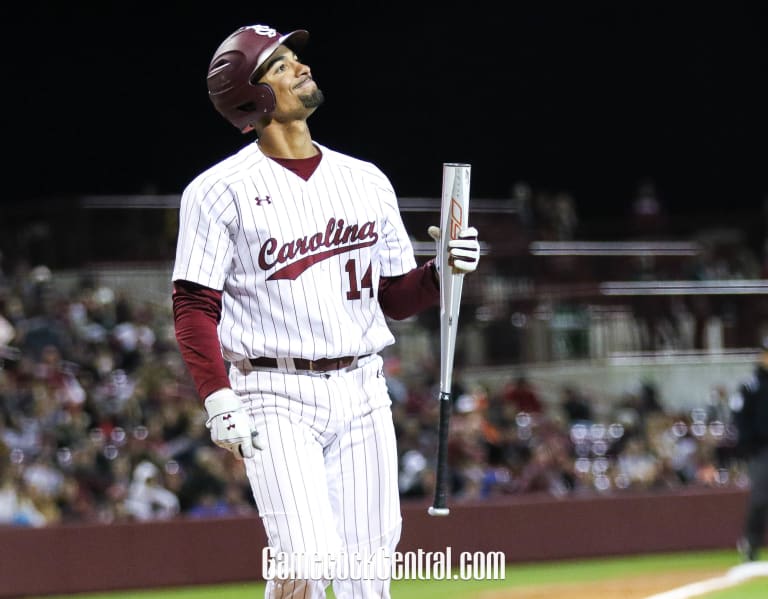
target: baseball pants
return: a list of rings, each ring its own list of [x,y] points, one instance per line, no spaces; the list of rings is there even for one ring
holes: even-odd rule
[[[763,448],[755,455],[750,458],[748,465],[748,470],[750,481],[750,492],[744,526],[744,535],[755,551],[764,546],[766,530],[768,526],[768,446]]]
[[[251,459],[245,460],[245,467],[272,551],[311,556],[373,554],[378,551],[391,555],[400,539],[401,521],[398,485],[396,440],[381,357],[375,354],[365,358],[353,369],[323,373],[242,367],[229,370],[232,386],[245,402],[263,448]],[[334,580],[303,578],[268,579],[265,595],[267,599],[300,597],[304,599],[324,598],[327,585],[331,582],[337,599],[389,598],[390,579],[378,572],[376,578],[341,576]]]

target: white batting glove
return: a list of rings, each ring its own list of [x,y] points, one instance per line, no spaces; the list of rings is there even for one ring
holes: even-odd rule
[[[476,270],[480,256],[480,248],[478,240],[478,230],[474,227],[469,227],[460,231],[457,238],[449,241],[448,246],[449,263],[455,271],[464,274],[472,272]],[[440,242],[441,232],[439,227],[431,225],[428,229],[428,234],[435,240],[440,252]]]
[[[208,416],[206,427],[210,430],[212,439],[215,444],[232,452],[238,459],[251,458],[255,455],[255,450],[262,449],[258,439],[258,433],[251,430],[249,418],[242,405],[241,401],[231,388],[222,388],[208,396],[205,401],[205,406]]]

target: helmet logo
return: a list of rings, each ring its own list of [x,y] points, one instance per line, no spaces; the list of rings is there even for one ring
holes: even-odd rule
[[[277,31],[273,28],[266,25],[255,25],[247,27],[247,28],[252,30],[258,35],[267,37],[272,38],[277,36]]]

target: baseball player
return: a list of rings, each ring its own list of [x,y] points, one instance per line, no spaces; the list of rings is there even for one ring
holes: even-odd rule
[[[760,549],[764,545],[766,532],[768,528],[768,337],[762,341],[760,356],[752,377],[740,386],[738,392],[731,397],[729,402],[737,432],[737,440],[736,449],[740,457],[746,459],[751,487],[743,525],[743,533],[736,545],[745,562],[757,560]]]
[[[418,267],[389,179],[373,164],[340,153],[313,141],[306,120],[324,100],[309,68],[296,55],[308,41],[308,32],[300,29],[283,35],[265,24],[238,28],[216,50],[207,75],[209,96],[218,112],[243,133],[254,132],[256,140],[196,177],[182,193],[177,251],[172,278],[175,330],[180,349],[206,408],[212,441],[242,459],[273,551],[315,557],[393,552],[399,539],[401,523],[397,477],[396,441],[380,351],[395,341],[384,316],[400,320],[439,303],[439,284],[434,259]],[[295,569],[267,581],[266,597],[323,597],[330,581],[337,597],[389,597],[389,577],[314,579],[304,571]],[[475,271],[480,256],[476,230],[470,226],[449,245],[449,260],[461,273]],[[439,230],[430,226],[430,235],[439,239]]]

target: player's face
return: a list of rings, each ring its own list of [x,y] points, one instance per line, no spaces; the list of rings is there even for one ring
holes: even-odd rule
[[[322,93],[313,79],[309,67],[301,62],[293,51],[285,46],[280,46],[267,61],[266,69],[258,82],[270,84],[276,96],[276,108],[273,118],[306,118],[322,103],[324,98]]]

